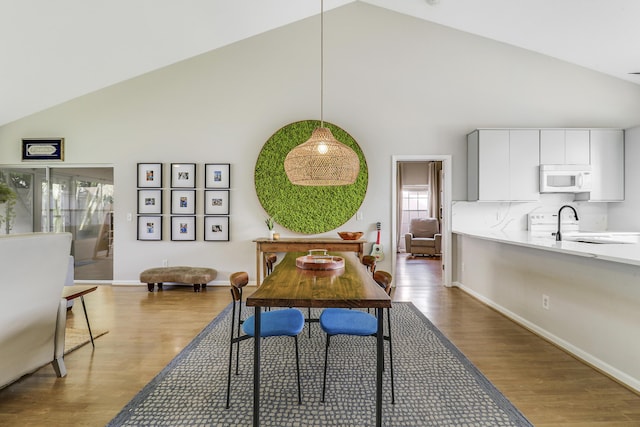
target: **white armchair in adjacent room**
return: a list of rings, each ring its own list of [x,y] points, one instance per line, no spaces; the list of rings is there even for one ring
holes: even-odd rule
[[[441,237],[438,220],[434,218],[427,218],[425,219],[413,219],[410,224],[409,233],[405,233],[405,238],[406,252],[415,255],[422,255],[437,256],[441,255]]]

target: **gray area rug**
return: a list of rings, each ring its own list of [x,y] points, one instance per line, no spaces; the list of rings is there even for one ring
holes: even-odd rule
[[[529,422],[470,362],[431,322],[410,303],[394,302],[391,310],[394,357],[396,404],[391,405],[389,369],[385,368],[384,389],[383,426],[532,426]],[[317,323],[311,323],[311,339],[306,326],[299,338],[303,404],[298,406],[293,339],[286,337],[264,338],[262,347],[261,426],[369,426],[375,424],[375,337],[332,337],[328,374],[326,403],[321,403],[325,337]],[[252,426],[252,383],[253,340],[241,342],[240,374],[232,376],[232,397],[230,409],[225,409],[225,399],[229,332],[231,316],[230,305],[215,319],[110,422],[108,426]],[[312,316],[317,317],[320,311],[314,309]],[[385,355],[389,349],[385,342]]]

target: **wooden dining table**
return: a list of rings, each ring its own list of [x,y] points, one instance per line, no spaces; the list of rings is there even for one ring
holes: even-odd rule
[[[262,284],[246,301],[246,305],[255,307],[255,337],[260,336],[262,307],[367,308],[375,308],[377,318],[376,351],[376,426],[382,426],[382,389],[383,367],[383,309],[391,307],[391,299],[386,293],[373,279],[355,253],[328,253],[344,259],[344,267],[334,270],[315,270],[298,268],[295,259],[308,254],[299,252],[289,252],[268,276],[264,280]],[[260,402],[260,339],[254,339],[254,381],[253,400],[253,426],[260,426],[259,406]]]

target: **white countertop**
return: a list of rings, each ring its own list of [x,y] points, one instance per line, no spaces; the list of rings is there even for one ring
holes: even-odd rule
[[[466,230],[454,230],[453,233],[466,236],[520,246],[585,257],[589,257],[609,261],[640,266],[640,244],[620,243],[622,244],[598,244],[577,242],[564,240],[557,243],[553,236],[543,237],[533,235],[526,230],[522,231]]]

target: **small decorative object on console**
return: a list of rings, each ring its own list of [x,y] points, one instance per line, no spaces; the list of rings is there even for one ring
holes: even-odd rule
[[[358,240],[362,237],[364,233],[362,232],[338,232],[338,235],[344,240]]]

